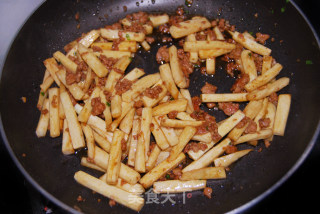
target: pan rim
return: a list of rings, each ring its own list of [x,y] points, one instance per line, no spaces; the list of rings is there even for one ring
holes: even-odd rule
[[[226,213],[239,213],[243,212],[256,205],[282,185],[291,177],[307,158],[315,144],[317,139],[320,135],[320,118],[316,129],[310,141],[300,157],[290,169],[274,184],[265,191],[253,199],[238,207],[232,210]],[[39,184],[34,179],[25,169],[20,162],[11,147],[4,130],[1,114],[0,111],[0,133],[6,148],[16,166],[29,183],[36,189],[46,198],[52,202],[66,211],[72,213],[82,213],[58,199],[46,190]],[[17,30],[14,35],[11,41],[8,49],[6,50],[4,63],[2,64],[0,72],[0,83],[1,81],[2,73],[7,60],[8,54],[17,36],[26,23],[34,13],[42,7],[46,2],[45,0],[34,9]],[[319,36],[304,13],[300,8],[294,1],[290,1],[290,2],[300,14],[311,30],[317,42],[318,47],[320,50],[320,43]]]

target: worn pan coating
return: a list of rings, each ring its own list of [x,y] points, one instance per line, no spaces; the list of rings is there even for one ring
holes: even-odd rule
[[[109,207],[108,200],[77,184],[73,178],[74,172],[82,168],[79,163],[80,154],[65,157],[61,152],[61,138],[53,139],[49,137],[38,139],[35,134],[35,130],[39,116],[36,106],[40,83],[43,77],[44,68],[42,61],[58,50],[62,50],[64,45],[88,31],[114,22],[132,12],[140,11],[173,12],[179,5],[184,5],[185,1],[161,0],[126,1],[122,0],[105,1],[101,0],[88,1],[82,0],[78,3],[74,1],[52,0],[44,3],[27,21],[14,41],[8,54],[2,73],[0,91],[1,129],[4,140],[9,152],[17,165],[29,181],[45,196],[68,211],[75,212],[74,205],[78,206],[85,213],[106,213],[133,212],[123,206]],[[270,147],[266,150],[262,144],[246,157],[232,166],[226,180],[209,181],[208,185],[213,188],[213,198],[210,200],[203,196],[202,191],[192,192],[192,197],[184,197],[177,194],[171,198],[177,203],[173,205],[168,202],[161,204],[151,203],[144,206],[142,213],[176,213],[180,212],[199,213],[220,213],[230,211],[243,211],[263,198],[284,182],[303,161],[314,144],[319,128],[319,83],[320,78],[319,67],[320,57],[319,46],[315,36],[303,17],[291,3],[275,0],[263,1],[249,0],[245,1],[201,0],[193,2],[190,8],[186,7],[190,15],[201,14],[211,19],[219,17],[225,18],[237,26],[237,30],[268,33],[275,38],[275,42],[266,44],[273,50],[272,56],[285,67],[279,76],[287,76],[291,78],[290,86],[281,92],[293,94],[291,110],[285,136],[275,137]],[[191,77],[191,94],[197,95],[205,81],[219,86],[218,92],[227,92],[234,81],[219,68],[217,74],[213,77],[205,76],[196,71]],[[141,52],[136,57],[130,68],[137,66],[144,68],[147,73],[157,72],[158,66],[155,60],[155,54],[158,47],[154,46],[150,53]],[[76,28],[77,23],[73,16],[80,11],[80,30]],[[219,121],[223,117],[222,112],[212,111]],[[76,199],[79,194],[87,200],[79,204]],[[28,99],[26,103],[21,102],[22,95]],[[314,64],[306,65],[305,60],[311,60]],[[158,195],[160,203],[166,197]],[[97,202],[97,198],[102,198],[101,203]],[[260,147],[264,149],[260,152],[256,152]],[[126,13],[122,6],[128,7]],[[258,18],[253,17],[258,12]],[[21,157],[24,152],[27,157]]]

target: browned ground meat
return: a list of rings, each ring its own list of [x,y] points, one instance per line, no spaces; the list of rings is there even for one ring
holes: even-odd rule
[[[233,62],[229,62],[227,65],[226,69],[227,73],[228,74],[232,77],[236,76],[235,75],[234,73],[236,70],[240,70],[240,67],[237,63]]]
[[[211,21],[211,23],[212,27],[216,27],[217,25],[217,20],[215,20]]]
[[[219,140],[221,137],[218,132],[218,128],[215,117],[212,116],[206,112],[202,110],[198,110],[200,111],[195,111],[189,115],[196,120],[204,121],[201,125],[197,127],[197,131],[196,134],[200,134],[199,135],[208,133],[208,131],[211,135],[213,140]]]
[[[241,70],[240,67],[240,66],[234,61],[240,59],[243,48],[240,44],[236,43],[235,42],[234,40],[230,39],[226,40],[231,43],[235,43],[236,45],[236,48],[234,49],[228,54],[223,55],[222,60],[227,62],[226,70],[228,74],[232,77],[234,76],[234,71],[237,70]]]
[[[270,125],[271,121],[270,118],[263,118],[265,119],[260,119],[259,121],[259,125],[261,129],[266,128]]]
[[[190,114],[191,117],[199,121],[204,121],[207,113],[204,111],[199,109],[197,110],[196,110]]]
[[[141,24],[146,24],[149,20],[149,16],[146,12],[140,11],[135,13],[134,13],[130,15],[127,15],[126,18],[131,19],[129,20],[135,21]]]
[[[124,26],[124,29],[127,31],[137,32],[141,32],[145,33],[146,32],[144,27],[142,26],[145,24],[152,25],[151,21],[149,19],[149,15],[145,12],[139,11],[141,12],[134,13],[126,16],[126,18],[130,20],[131,21],[131,25],[129,26]]]
[[[157,99],[159,96],[159,95],[162,91],[163,90],[161,86],[156,86],[152,88],[147,88],[144,93],[144,95],[148,97],[153,99]]]
[[[163,38],[162,36],[162,42],[164,43],[171,42],[174,40],[172,38],[168,36],[164,36]]]
[[[124,71],[120,69],[116,68],[113,68],[114,71],[120,74],[124,74]]]
[[[244,127],[250,120],[250,118],[245,116],[236,126],[236,128],[238,128],[239,129]]]
[[[117,30],[121,30],[122,28],[122,27],[121,23],[117,22],[118,23],[115,23],[111,25],[106,25],[105,28],[108,29]]]
[[[156,60],[160,65],[163,62],[169,62],[170,59],[169,52],[166,46],[163,46],[159,48],[156,55]]]
[[[168,113],[168,118],[173,119],[175,119],[178,113],[178,111],[172,111]]]
[[[218,103],[218,107],[221,111],[222,109],[224,113],[229,116],[233,115],[235,112],[239,110],[239,105],[238,103],[226,102],[220,102],[222,103]]]
[[[112,207],[116,205],[116,201],[112,200],[114,199],[109,199],[109,206]]]
[[[197,128],[196,135],[201,135],[205,134],[209,132],[209,129],[207,125],[206,124],[202,124],[202,125],[195,127]]]
[[[236,80],[234,84],[231,88],[231,90],[233,93],[237,93],[246,92],[244,88],[244,87],[250,80],[250,79],[249,75],[245,73],[241,73],[241,74],[237,80]]]
[[[193,107],[195,112],[198,112],[200,110],[200,106],[202,102],[200,98],[197,96],[193,97],[192,96],[192,101]]]
[[[154,124],[152,122],[150,125],[150,131],[152,132],[154,129]]]
[[[216,39],[216,35],[213,30],[209,29],[205,30],[205,34],[207,34],[207,38],[208,36],[211,41],[217,40]]]
[[[88,68],[87,64],[83,61],[82,61],[78,64],[77,69],[77,71],[87,71],[88,69]]]
[[[257,33],[256,34],[256,41],[262,44],[265,44],[265,41],[270,38],[270,35],[266,34],[263,34],[259,32]]]
[[[155,148],[156,144],[155,142],[151,142],[149,148],[149,152],[148,150],[147,154],[149,157],[151,153],[154,148]],[[154,126],[154,125],[152,122],[150,125],[150,132],[151,130],[151,125]]]
[[[101,48],[98,46],[92,46],[92,50],[95,52],[103,52],[102,48]]]
[[[201,92],[204,94],[214,94],[216,92],[217,88],[217,87],[213,85],[206,82],[204,86],[201,88]],[[206,104],[208,108],[212,108],[216,106],[216,104],[212,102],[208,102],[210,103],[206,103]]]
[[[277,106],[278,100],[278,96],[276,92],[272,93],[271,96],[270,94],[268,98],[269,102],[273,103],[276,107]]]
[[[197,32],[195,35],[197,41],[203,41],[207,40],[207,35],[203,33]]]
[[[254,52],[253,56],[256,68],[258,73],[260,74],[262,70],[263,61],[263,57],[255,53]]]
[[[201,67],[200,70],[201,74],[205,75],[206,73],[206,67]]]
[[[187,17],[184,14],[184,12],[183,7],[178,7],[178,10],[177,8],[176,13],[177,15],[170,16],[169,19],[169,25],[180,26],[179,23],[185,20],[186,20]]]
[[[122,138],[121,144],[121,148],[122,152],[126,151],[127,149],[127,143],[124,138],[123,140]]]
[[[189,77],[189,73],[190,75],[193,71],[193,65],[190,61],[189,58],[190,60],[190,53],[188,52],[184,52],[184,50],[182,49],[178,49],[177,54],[178,54],[179,62],[180,67],[182,71],[186,77]]]
[[[117,39],[113,40],[112,49],[113,50],[119,50],[119,45],[122,41],[126,40],[122,37],[122,34],[120,34],[119,37],[119,39]]]
[[[83,72],[79,71],[78,71],[75,73],[72,72],[67,70],[66,75],[66,84],[69,85],[76,83],[78,83],[83,80],[84,80],[86,76]]]
[[[173,179],[177,180],[180,179],[181,175],[182,177],[182,170],[178,167],[172,170],[173,178]]]
[[[179,40],[178,45],[181,47],[183,47],[185,42],[185,39],[183,38]]]
[[[217,87],[207,82],[206,82],[204,86],[201,88],[201,92],[204,94],[214,94],[216,92],[217,88]]]
[[[208,148],[207,144],[199,142],[200,143],[193,142],[188,143],[185,147],[184,150],[185,154],[186,153],[190,151],[191,149],[194,152],[198,152],[200,150],[204,151]]]
[[[108,70],[111,70],[114,65],[118,60],[118,59],[107,57],[101,54],[99,57],[100,61],[105,65]]]
[[[138,108],[136,109],[136,113],[138,116],[142,116],[142,112],[143,108]]]
[[[220,30],[220,31],[224,31],[226,26],[225,25],[225,19],[219,19],[218,26]]]
[[[210,102],[206,103],[206,104],[209,109],[210,109],[215,107],[216,105],[217,104],[213,102]]]
[[[236,152],[237,152],[237,147],[233,145],[229,145],[225,147],[224,148],[226,154],[230,154]]]
[[[153,141],[150,143],[149,150],[150,152],[155,148],[156,144],[157,143]],[[151,125],[152,124],[153,126],[153,123],[149,124]]]
[[[105,96],[107,101],[110,102],[111,101],[112,93],[108,91],[103,91],[103,92]]]
[[[217,20],[213,20],[211,23],[212,27],[214,27],[218,26],[220,31],[223,32],[226,30],[231,31],[235,31],[235,27],[234,25],[230,25],[228,20],[227,22],[225,19],[215,19]]]
[[[266,148],[268,148],[271,144],[269,140],[265,139],[264,142]]]
[[[252,120],[250,120],[248,126],[244,132],[246,134],[255,133],[257,130],[257,124]]]
[[[87,64],[83,61],[81,61],[76,57],[70,55],[70,56],[67,57],[77,64],[77,71],[87,71],[88,69],[88,68]]]
[[[207,198],[211,199],[212,195],[211,197],[212,193],[212,188],[208,187],[205,187],[203,191],[203,193]]]
[[[234,49],[228,54],[226,56],[232,59],[240,59],[241,57],[241,53],[243,49],[243,46],[237,43],[236,44],[236,48]]]
[[[86,200],[80,195],[77,197],[77,201],[80,202],[82,202]]]
[[[139,101],[134,102],[134,106],[132,107],[137,108],[141,108],[145,105],[144,104],[142,100],[137,100]]]
[[[105,104],[102,103],[100,97],[96,97],[98,98],[93,98],[91,101],[92,110],[91,114],[95,116],[98,115],[102,114],[106,107]]]
[[[163,34],[169,34],[170,30],[170,28],[168,24],[162,24],[164,25],[160,25],[158,29],[159,29],[159,31]]]
[[[156,40],[152,37],[149,37],[149,36],[144,39],[150,44],[151,44]]]
[[[115,86],[116,94],[121,95],[127,91],[131,89],[132,83],[132,81],[128,80],[125,78],[123,79],[118,81],[116,85]]]
[[[178,7],[176,11],[176,14],[180,16],[184,15],[184,11],[183,7]]]
[[[146,32],[144,27],[142,26],[144,25],[138,22],[131,22],[131,25],[127,26],[124,26],[124,30],[126,31],[135,32],[141,32],[145,33]]]
[[[67,57],[78,65],[80,62],[77,57],[70,55]]]

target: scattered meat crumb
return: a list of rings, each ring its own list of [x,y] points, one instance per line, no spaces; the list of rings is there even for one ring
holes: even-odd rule
[[[109,202],[110,207],[112,207],[116,205],[116,201],[115,201],[112,199],[110,199]]]
[[[78,21],[79,21],[80,15],[78,11],[75,15],[75,20]]]
[[[82,202],[86,200],[80,195],[77,197],[77,201],[80,202]]]
[[[212,192],[212,188],[208,187],[204,188],[203,194],[208,198],[211,199],[212,195],[211,197]]]
[[[27,100],[26,97],[21,97],[22,102],[25,103],[26,103]]]
[[[265,139],[264,142],[266,148],[270,148],[269,147],[271,144],[269,140]]]

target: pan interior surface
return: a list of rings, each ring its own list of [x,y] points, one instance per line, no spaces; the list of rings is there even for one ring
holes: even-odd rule
[[[31,16],[15,39],[8,54],[2,73],[0,85],[0,106],[1,118],[7,146],[13,151],[13,158],[19,162],[31,180],[48,197],[73,212],[72,207],[76,206],[86,213],[99,213],[106,212],[115,213],[132,211],[120,205],[110,208],[107,199],[77,184],[73,178],[75,171],[84,170],[94,175],[101,175],[80,166],[80,158],[86,151],[79,151],[76,155],[64,156],[61,152],[61,138],[52,139],[49,137],[38,139],[34,133],[40,114],[36,108],[39,91],[44,72],[43,60],[50,57],[56,50],[63,50],[63,46],[89,31],[115,22],[129,14],[137,11],[174,13],[177,7],[183,5],[190,16],[203,15],[211,20],[215,18],[225,18],[241,32],[245,31],[266,33],[274,37],[275,42],[268,42],[267,46],[272,49],[272,56],[285,67],[279,75],[290,77],[290,85],[280,92],[292,94],[292,104],[285,135],[281,137],[276,136],[272,142],[270,148],[266,148],[261,144],[249,155],[232,165],[225,180],[208,181],[208,186],[213,188],[213,198],[209,199],[203,196],[202,191],[196,191],[187,196],[187,194],[174,194],[171,201],[164,202],[166,195],[157,195],[160,203],[148,202],[150,195],[145,195],[146,204],[140,213],[186,212],[193,213],[224,213],[235,209],[258,197],[281,179],[292,168],[307,149],[311,147],[311,142],[317,130],[320,114],[318,107],[319,101],[318,92],[320,88],[318,82],[320,78],[319,69],[320,55],[318,43],[311,30],[303,18],[291,3],[276,0],[266,1],[235,1],[211,0],[194,1],[191,7],[186,7],[184,1],[155,0],[149,1],[105,1],[101,0],[87,1],[70,1],[56,0],[46,2]],[[201,87],[207,82],[218,86],[218,93],[227,93],[234,81],[223,69],[218,69],[215,77],[203,75],[197,69],[190,77],[190,91],[192,96],[199,95]],[[148,73],[154,73],[159,70],[155,58],[158,46],[154,45],[150,52],[140,51],[128,69],[135,67],[143,68]],[[221,112],[205,109],[214,115],[219,122],[224,116]],[[81,203],[76,202],[79,194],[87,200]],[[73,17],[78,11],[80,15],[79,23]],[[26,104],[20,101],[23,96],[27,98]],[[313,65],[306,65],[306,60],[312,61]],[[240,149],[250,147],[244,144]],[[261,152],[257,152],[259,148],[263,148]],[[76,25],[81,24],[78,30]],[[23,152],[27,157],[22,157]],[[97,199],[102,199],[99,204]],[[285,11],[280,10],[285,7]]]

